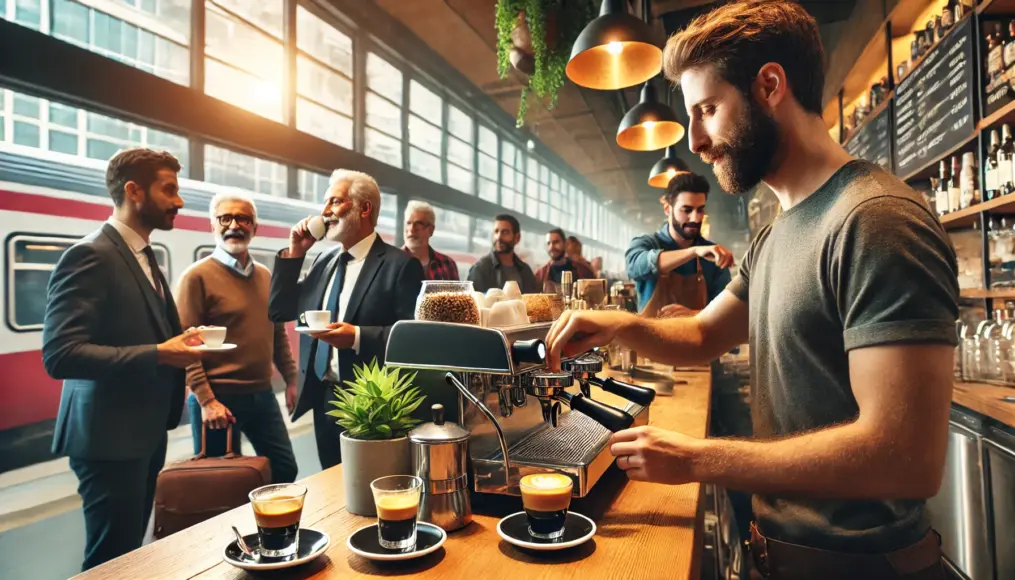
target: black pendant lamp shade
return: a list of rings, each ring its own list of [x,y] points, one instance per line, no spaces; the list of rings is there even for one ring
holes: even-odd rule
[[[651,28],[645,22],[629,14],[624,0],[602,0],[600,15],[586,26],[573,45],[570,59],[566,68],[566,76],[579,86],[600,90],[615,90],[640,84],[659,74],[661,67],[662,50],[652,42]]]
[[[662,149],[676,143],[684,136],[685,130],[679,122],[671,107],[658,101],[653,84],[649,81],[642,87],[640,101],[625,114],[618,128],[616,139],[619,146],[625,149],[637,151],[652,151]]]
[[[661,159],[652,167],[648,181],[648,185],[653,187],[665,189],[668,185],[673,176],[680,172],[685,172],[689,170],[686,164],[677,157],[676,149],[676,145],[671,145],[666,148],[664,157]]]

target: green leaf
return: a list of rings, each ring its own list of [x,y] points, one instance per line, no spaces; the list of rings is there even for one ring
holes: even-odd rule
[[[384,424],[377,425],[377,431],[384,435],[388,437],[392,437],[392,429],[388,425]]]

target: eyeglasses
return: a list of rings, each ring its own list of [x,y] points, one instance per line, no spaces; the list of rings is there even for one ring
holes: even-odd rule
[[[253,223],[253,217],[251,216],[240,214],[224,214],[216,216],[216,219],[221,226],[229,226],[235,220],[238,225],[246,227],[249,226]]]

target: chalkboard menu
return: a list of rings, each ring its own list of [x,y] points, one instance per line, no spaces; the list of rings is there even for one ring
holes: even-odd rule
[[[890,122],[892,102],[885,108],[856,131],[845,145],[845,149],[854,157],[876,163],[888,171],[891,172],[890,149]]]
[[[978,65],[973,59],[972,18],[966,18],[930,52],[919,66],[896,88],[894,101],[896,157],[896,175],[905,176],[937,159],[972,135],[976,121],[974,114],[974,70]]]

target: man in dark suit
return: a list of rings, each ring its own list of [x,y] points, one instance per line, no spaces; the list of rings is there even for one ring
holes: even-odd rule
[[[44,322],[42,354],[46,371],[54,378],[64,380],[52,447],[54,453],[66,454],[79,481],[87,532],[84,571],[141,546],[153,503],[156,478],[165,461],[167,431],[179,423],[184,399],[185,367],[200,360],[200,351],[191,347],[202,342],[196,330],[182,332],[170,288],[158,266],[148,241],[152,230],[171,230],[182,203],[176,178],[181,166],[171,154],[144,149],[131,149],[117,153],[108,164],[106,182],[115,207],[109,222],[67,250],[54,268],[49,282],[47,309]]]
[[[369,363],[374,357],[383,364],[389,330],[398,320],[413,319],[415,303],[423,278],[423,267],[417,259],[382,240],[375,231],[380,209],[380,192],[375,180],[364,173],[340,170],[333,174],[322,214],[328,224],[324,237],[341,245],[319,255],[305,279],[300,283],[299,276],[306,253],[316,241],[308,229],[309,216],[291,229],[289,248],[281,251],[276,259],[271,284],[269,315],[274,322],[293,321],[307,310],[331,310],[333,319],[328,331],[300,337],[299,392],[291,419],[296,420],[312,408],[319,459],[324,470],[341,463],[340,434],[343,430],[326,412],[334,408],[328,403],[335,399],[334,387],[353,378],[353,364]]]

